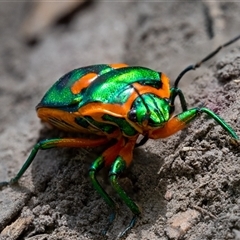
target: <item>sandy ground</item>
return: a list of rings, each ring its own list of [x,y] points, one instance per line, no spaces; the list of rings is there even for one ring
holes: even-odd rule
[[[28,46],[19,33],[24,18],[28,15],[31,4],[22,2],[0,2],[0,164],[0,181],[8,180],[15,174],[24,162],[34,144],[41,139],[68,135],[55,130],[49,131],[42,125],[37,117],[34,109],[47,89],[61,76],[72,69],[90,64],[124,62],[134,65],[140,65],[165,72],[173,80],[183,68],[199,60],[221,43],[239,34],[239,20],[240,4],[197,1],[193,3],[171,2],[101,2],[96,1],[88,5],[63,21],[50,27],[41,37],[37,44]],[[206,116],[202,116],[184,131],[164,140],[150,140],[143,146],[135,150],[133,165],[120,180],[122,186],[142,209],[142,215],[136,225],[124,239],[132,240],[141,239],[240,239],[240,149],[222,129]],[[119,205],[118,217],[105,237],[100,234],[108,222],[109,209],[93,188],[88,178],[88,166],[105,147],[93,149],[55,149],[39,152],[33,163],[20,182],[18,186],[6,187],[0,193],[0,239],[29,239],[33,240],[78,239],[117,239],[118,234],[127,226],[132,216],[130,211],[117,197],[106,180],[106,172],[98,178]],[[180,84],[185,94],[189,106],[198,106],[203,103],[220,115],[240,134],[240,41],[222,52],[212,61],[195,72],[187,74]]]

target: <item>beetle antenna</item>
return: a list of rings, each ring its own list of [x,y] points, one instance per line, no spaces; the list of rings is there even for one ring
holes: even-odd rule
[[[209,54],[204,58],[200,61],[193,65],[191,65],[187,67],[181,72],[180,73],[176,79],[174,83],[174,88],[178,88],[178,85],[181,79],[188,71],[197,69],[198,68],[202,65],[201,64],[207,61],[217,54],[220,50],[230,45],[240,39],[240,35],[239,35],[236,37],[224,44],[219,46],[219,47]]]

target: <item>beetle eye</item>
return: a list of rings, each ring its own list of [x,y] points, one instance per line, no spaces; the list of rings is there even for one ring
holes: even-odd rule
[[[136,122],[137,120],[136,110],[131,110],[128,112],[128,116],[129,120]]]

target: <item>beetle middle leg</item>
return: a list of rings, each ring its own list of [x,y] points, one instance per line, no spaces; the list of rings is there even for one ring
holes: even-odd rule
[[[132,160],[133,151],[135,144],[136,139],[126,139],[127,143],[125,145],[121,150],[112,165],[109,174],[109,179],[111,183],[112,186],[126,205],[127,205],[134,215],[130,223],[126,229],[120,234],[120,238],[124,235],[135,225],[137,218],[141,213],[140,209],[139,208],[135,202],[129,197],[119,184],[118,181],[118,177],[130,164]]]
[[[114,145],[109,148],[99,157],[95,160],[90,168],[89,173],[92,182],[94,187],[103,198],[108,205],[109,205],[113,212],[110,216],[109,223],[105,230],[103,232],[105,235],[115,218],[116,213],[116,204],[112,199],[105,191],[97,180],[96,175],[103,167],[112,165],[109,172],[109,180],[112,186],[119,196],[123,201],[130,209],[133,212],[134,216],[131,221],[129,225],[121,234],[122,236],[135,225],[137,218],[141,213],[139,208],[133,201],[125,192],[121,187],[118,182],[118,177],[130,164],[132,160],[133,150],[136,142],[136,138],[131,139],[127,139],[121,136]]]
[[[116,214],[115,212],[116,210],[116,205],[115,203],[102,187],[98,181],[96,177],[96,174],[103,168],[107,166],[112,165],[111,164],[117,156],[121,148],[123,147],[124,143],[123,138],[119,140],[112,146],[106,150],[105,150],[103,154],[96,159],[92,164],[89,170],[89,175],[93,185],[96,190],[105,201],[112,210],[112,212],[109,219],[109,223],[108,226],[104,229],[103,234],[106,234],[109,228],[113,222],[115,218]]]

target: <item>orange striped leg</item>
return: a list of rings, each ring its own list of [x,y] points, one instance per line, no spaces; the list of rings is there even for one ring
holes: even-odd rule
[[[154,130],[149,133],[149,138],[155,139],[168,137],[183,129],[187,126],[187,124],[194,120],[199,114],[203,113],[207,114],[210,118],[214,119],[225,131],[235,139],[239,139],[239,138],[233,129],[220,117],[209,109],[204,107],[197,107],[184,111],[177,115],[172,118],[167,122],[166,122],[164,126],[158,129]]]
[[[91,139],[71,138],[66,138],[60,139],[62,138],[58,138],[56,139],[50,139],[41,141],[36,144],[33,148],[29,156],[15,177],[13,178],[8,182],[1,182],[0,184],[0,188],[9,184],[12,184],[17,182],[25,172],[28,168],[34,159],[39,149],[45,150],[46,149],[54,148],[59,147],[94,147],[99,146],[108,142],[109,141],[107,138]]]
[[[111,183],[112,186],[124,203],[127,205],[134,215],[130,222],[130,223],[126,229],[120,234],[120,238],[121,237],[127,233],[135,224],[139,215],[141,214],[141,212],[139,208],[135,202],[129,197],[119,184],[118,181],[118,177],[130,164],[132,160],[133,154],[133,150],[135,146],[136,142],[136,139],[127,139],[126,142],[125,146],[122,148],[117,157],[114,161],[111,167],[109,174],[109,179]]]
[[[89,170],[89,175],[93,185],[96,190],[105,201],[112,210],[107,227],[104,229],[103,234],[106,234],[109,228],[113,222],[115,218],[116,214],[115,212],[116,210],[116,205],[115,203],[102,187],[98,181],[96,177],[96,174],[103,168],[111,165],[118,155],[120,151],[124,146],[125,140],[121,137],[115,144],[106,150],[105,150],[103,154],[96,159],[92,164]]]

